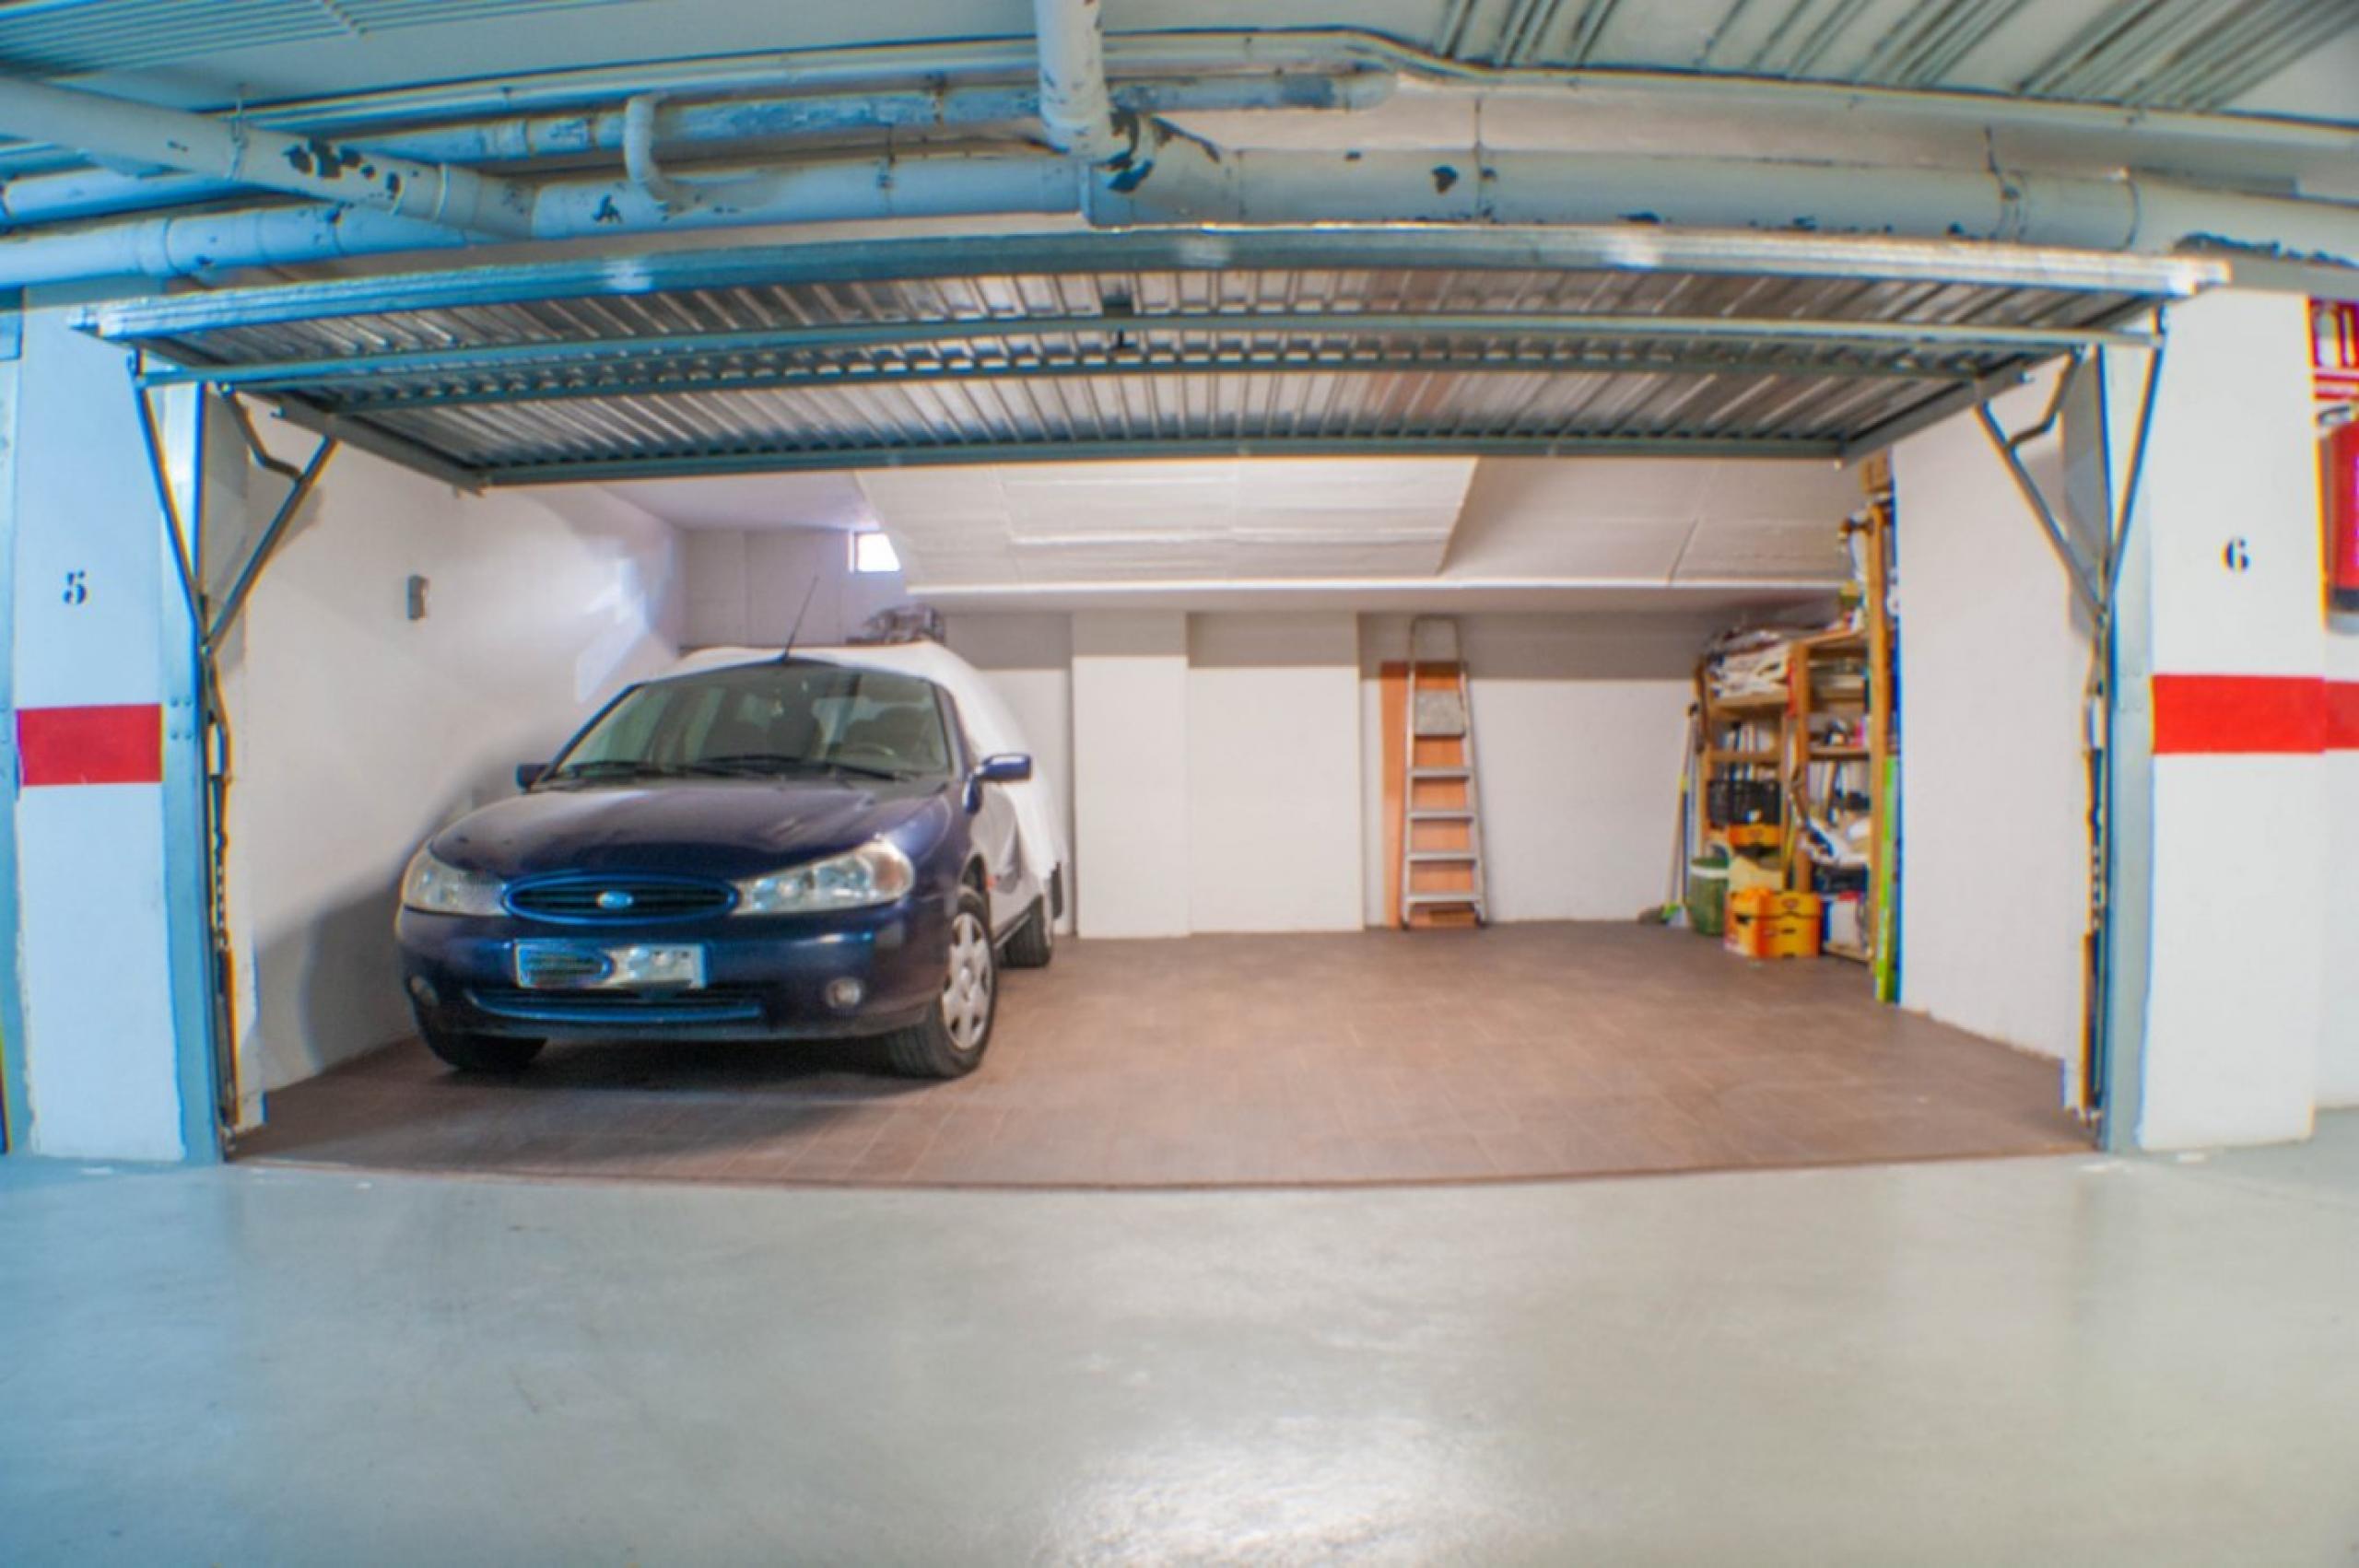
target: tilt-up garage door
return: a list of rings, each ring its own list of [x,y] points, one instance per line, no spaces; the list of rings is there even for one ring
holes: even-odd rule
[[[148,388],[192,383],[274,405],[289,421],[470,491],[603,481],[1106,459],[1453,456],[1854,459],[2013,385],[2042,362],[2141,337],[2141,319],[2158,303],[2212,281],[2206,263],[1919,244],[1485,230],[1346,234],[1255,230],[1093,234],[738,250],[241,289],[96,308],[92,330],[141,351]],[[1382,977],[1441,998],[1461,978],[1445,963]],[[1049,1161],[1026,1174],[1086,1180],[1097,1173]],[[812,1131],[807,1116],[781,1122],[782,1137]]]

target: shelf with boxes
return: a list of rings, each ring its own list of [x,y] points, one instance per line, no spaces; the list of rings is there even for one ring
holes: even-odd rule
[[[1814,894],[1777,890],[1764,887],[1731,893],[1723,940],[1728,951],[1756,959],[1813,958],[1822,954],[1824,901]]]
[[[1838,623],[1825,628],[1743,630],[1718,638],[1697,666],[1691,778],[1698,809],[1689,837],[1688,918],[1699,933],[1726,936],[1730,948],[1760,958],[1837,955],[1875,964],[1878,993],[1889,999],[1897,851],[1890,806],[1897,778],[1888,475],[1870,470],[1866,508],[1843,524],[1856,568]]]

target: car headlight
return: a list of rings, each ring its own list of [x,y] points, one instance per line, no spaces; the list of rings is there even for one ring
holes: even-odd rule
[[[409,862],[403,878],[400,901],[405,907],[421,912],[474,917],[495,917],[503,913],[501,881],[487,873],[458,869],[434,857],[428,848],[421,848]]]
[[[893,902],[909,893],[916,882],[914,867],[907,855],[888,841],[877,840],[844,853],[736,883],[739,899],[736,914],[769,915],[863,907]]]

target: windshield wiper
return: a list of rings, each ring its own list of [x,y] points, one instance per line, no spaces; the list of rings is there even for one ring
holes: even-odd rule
[[[548,775],[547,781],[557,782],[576,779],[650,777],[660,778],[679,776],[681,770],[675,767],[634,759],[597,759],[569,765]]]
[[[830,758],[765,754],[750,754],[701,758],[693,766],[698,770],[741,774],[772,774],[814,770],[835,771],[863,777],[898,781],[911,777],[905,771],[851,763]]]

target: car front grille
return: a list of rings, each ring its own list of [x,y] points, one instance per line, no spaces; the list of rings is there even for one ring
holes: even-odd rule
[[[511,1020],[554,1024],[628,1024],[760,1023],[765,1015],[759,996],[743,991],[552,992],[500,987],[471,988],[468,999],[483,1012]]]
[[[624,875],[604,878],[576,876],[524,882],[511,889],[505,900],[511,913],[533,919],[567,923],[625,924],[692,919],[723,914],[734,905],[735,894],[727,883],[697,880]]]

